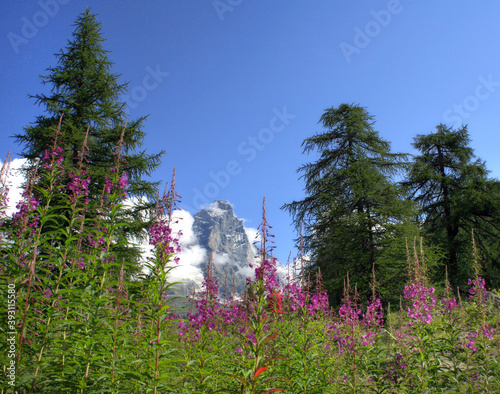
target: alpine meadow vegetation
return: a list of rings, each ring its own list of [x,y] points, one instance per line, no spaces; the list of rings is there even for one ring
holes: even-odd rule
[[[433,135],[417,136],[414,146],[422,154],[415,157],[390,152],[390,145],[375,132],[373,118],[362,106],[344,104],[327,110],[320,121],[327,130],[304,141],[305,152],[319,152],[320,159],[299,169],[306,184],[306,199],[286,205],[300,231],[298,256],[289,263],[288,277],[279,276],[270,221],[263,199],[257,258],[248,262],[253,271],[244,293],[221,296],[210,260],[201,290],[189,297],[190,311],[179,310],[171,293],[177,285],[170,279],[179,261],[181,233],[173,229],[177,210],[183,205],[177,192],[175,171],[162,197],[156,195],[156,185],[143,180],[159,163],[160,154],[136,153],[145,134],[140,130],[144,118],[128,123],[118,96],[125,88],[111,71],[95,16],[88,10],[77,20],[74,40],[58,55],[59,65],[44,79],[55,87],[51,96],[35,96],[48,112],[16,138],[25,145],[25,158],[30,159],[22,197],[13,214],[9,214],[9,156],[0,171],[0,329],[5,339],[0,342],[1,394],[14,393],[234,393],[241,394],[290,393],[500,393],[500,309],[498,251],[498,181],[488,178],[485,164],[474,158],[466,129],[453,130],[441,124]],[[138,253],[141,230],[153,253],[140,266]],[[130,203],[140,196],[148,197],[148,203]]]
[[[1,216],[2,289],[1,328],[9,340],[1,342],[2,393],[70,392],[75,393],[232,393],[351,393],[495,392],[500,389],[499,314],[486,289],[477,258],[473,262],[476,274],[469,279],[469,292],[454,295],[447,280],[445,289],[439,292],[428,280],[423,244],[416,241],[407,245],[407,280],[399,305],[390,305],[384,310],[379,296],[377,280],[373,269],[368,303],[360,300],[359,289],[346,278],[342,300],[338,308],[331,307],[321,279],[311,284],[301,255],[287,279],[279,279],[272,253],[270,228],[264,205],[260,236],[259,262],[253,263],[254,277],[249,278],[245,295],[220,299],[216,282],[209,266],[202,291],[194,298],[190,312],[182,316],[173,308],[168,292],[175,285],[169,281],[169,273],[177,264],[180,234],[173,233],[171,222],[180,197],[175,193],[175,174],[167,192],[158,201],[149,231],[149,239],[154,251],[140,280],[128,281],[123,274],[127,261],[116,259],[115,249],[131,243],[119,233],[128,184],[120,164],[120,155],[115,156],[115,170],[106,181],[97,211],[89,216],[88,189],[90,181],[82,161],[69,174],[63,170],[64,150],[58,146],[56,131],[52,150],[47,151],[29,178],[23,197],[12,217]],[[2,209],[7,204],[7,161],[2,170]],[[56,194],[59,206],[50,203]],[[61,206],[70,214],[59,214]]]

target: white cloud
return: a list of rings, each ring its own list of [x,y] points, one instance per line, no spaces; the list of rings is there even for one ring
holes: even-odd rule
[[[178,210],[174,212],[173,218],[172,229],[174,234],[182,233],[179,239],[180,243],[181,251],[178,256],[180,258],[178,266],[170,272],[172,282],[190,280],[194,281],[200,288],[204,278],[203,273],[199,266],[207,257],[207,251],[198,244],[198,240],[192,228],[194,222],[194,218],[188,211],[182,210]]]
[[[253,244],[255,243],[253,242],[260,242],[261,237],[258,229],[249,227],[245,227],[245,232],[247,236],[250,243]]]
[[[237,274],[239,274],[246,278],[250,278],[253,279],[254,277],[254,268],[250,268],[250,266],[248,265],[244,267],[241,267],[237,272]],[[255,268],[255,265],[254,266]]]
[[[290,273],[289,270],[288,266],[286,266],[277,261],[276,264],[276,269],[278,276],[280,279],[280,281],[282,281],[287,277],[288,277]]]
[[[177,266],[172,270],[170,272],[169,282],[182,282],[187,280],[191,280],[196,283],[197,287],[200,289],[204,279],[203,272],[197,267],[188,263],[185,258],[181,255],[181,259],[178,266]]]
[[[173,218],[172,229],[175,235],[180,231],[182,231],[182,236],[180,237],[180,241],[181,247],[187,247],[198,243],[197,238],[192,228],[194,221],[193,216],[187,211],[181,209],[174,211]]]
[[[26,165],[27,161],[26,159],[15,159],[11,161],[9,170],[6,177],[6,185],[9,189],[8,196],[8,205],[5,213],[10,216],[17,211],[16,206],[22,197],[23,190],[23,186],[25,182],[25,178],[23,172],[20,170]],[[3,162],[0,161],[0,168],[4,167],[3,166]]]
[[[213,261],[214,265],[218,266],[225,265],[230,263],[230,259],[228,254],[226,253],[222,253],[214,252],[212,256]]]

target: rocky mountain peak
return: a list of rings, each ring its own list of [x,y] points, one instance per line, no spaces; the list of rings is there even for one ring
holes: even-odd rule
[[[207,208],[200,211],[194,215],[193,230],[198,239],[200,246],[207,250],[207,257],[213,252],[214,271],[219,284],[220,291],[223,292],[225,283],[229,283],[232,288],[233,282],[237,292],[243,292],[245,285],[245,276],[243,272],[247,271],[246,269],[253,260],[255,252],[246,234],[243,221],[235,216],[234,211],[230,203],[222,200],[216,201]],[[208,264],[208,260],[200,265],[201,269],[206,270]]]
[[[228,215],[234,217],[234,212],[232,206],[228,201],[222,200],[217,200],[212,203],[208,209],[208,211],[215,215]]]

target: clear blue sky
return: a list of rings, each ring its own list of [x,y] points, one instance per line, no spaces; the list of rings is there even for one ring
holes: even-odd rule
[[[413,153],[411,143],[415,135],[432,132],[439,123],[454,125],[468,124],[473,147],[477,155],[485,160],[494,177],[500,176],[498,157],[500,142],[500,4],[496,1],[366,1],[362,2],[321,0],[312,1],[187,0],[113,0],[42,0],[38,1],[3,1],[0,7],[1,92],[0,101],[0,158],[4,158],[10,149],[16,157],[21,150],[11,137],[42,113],[28,95],[46,91],[38,77],[57,64],[54,54],[67,45],[77,16],[88,6],[98,15],[109,56],[115,64],[114,71],[130,84],[129,106],[131,119],[148,114],[144,148],[151,153],[166,150],[162,165],[154,176],[155,180],[170,180],[173,167],[177,168],[178,191],[183,197],[183,208],[195,213],[203,200],[225,199],[231,202],[238,216],[246,219],[248,227],[257,227],[260,221],[262,197],[266,196],[268,219],[274,227],[277,258],[286,261],[296,236],[288,214],[279,209],[281,205],[303,197],[303,185],[295,169],[314,158],[302,155],[301,142],[322,129],[317,123],[324,109],[344,103],[356,103],[365,107],[376,119],[375,127],[383,138],[391,142],[394,151]]]

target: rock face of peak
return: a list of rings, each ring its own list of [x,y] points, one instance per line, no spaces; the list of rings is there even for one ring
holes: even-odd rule
[[[193,231],[198,238],[199,245],[208,251],[207,256],[212,252],[213,271],[219,284],[219,292],[222,297],[228,296],[234,291],[240,294],[244,292],[246,276],[249,272],[248,268],[250,263],[254,260],[255,251],[248,239],[242,220],[237,218],[229,202],[219,200],[194,215]],[[208,256],[207,260],[199,266],[205,273],[208,265]]]

